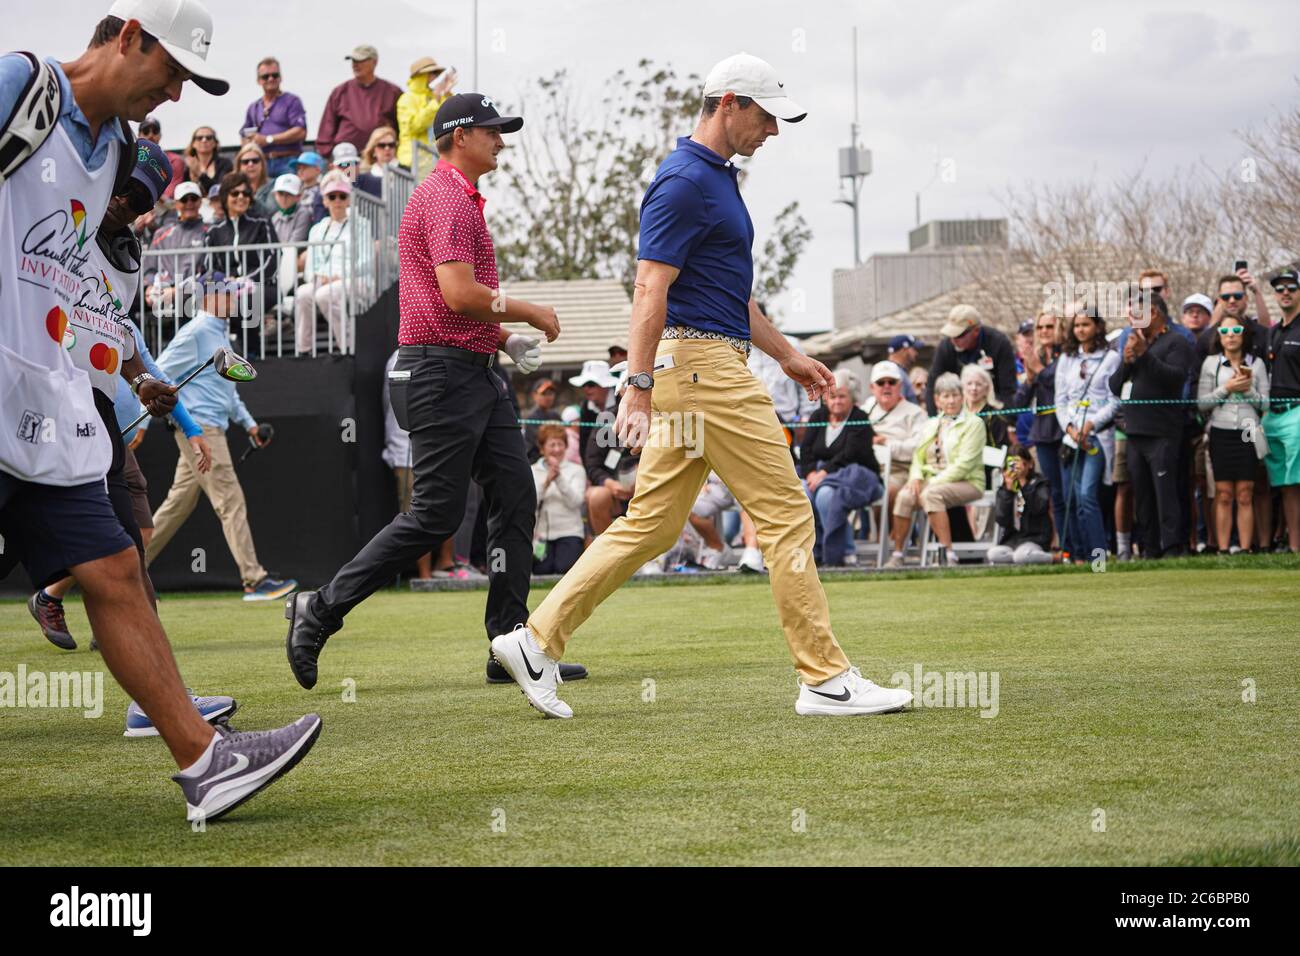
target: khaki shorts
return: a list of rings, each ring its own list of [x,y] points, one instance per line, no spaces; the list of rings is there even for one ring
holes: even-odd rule
[[[1116,438],[1115,447],[1115,461],[1112,476],[1113,482],[1117,484],[1130,482],[1127,459],[1127,439]]]
[[[399,513],[409,513],[413,489],[413,469],[406,467],[398,467],[393,469],[397,485],[397,492],[399,507]]]
[[[976,501],[982,497],[983,491],[971,483],[962,481],[937,484],[923,482],[919,498],[914,498],[905,487],[897,493],[893,512],[894,516],[906,519],[910,518],[919,503],[925,512],[932,513]]]
[[[132,450],[127,447],[125,455],[124,478],[131,497],[132,512],[138,527],[142,529],[152,529],[154,525],[147,493],[147,483]]]

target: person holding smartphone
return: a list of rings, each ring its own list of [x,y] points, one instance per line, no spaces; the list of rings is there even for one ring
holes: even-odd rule
[[[1207,427],[1215,490],[1215,526],[1218,551],[1234,553],[1250,549],[1254,540],[1254,486],[1259,463],[1266,453],[1260,417],[1267,407],[1269,383],[1265,362],[1253,354],[1253,329],[1225,318],[1216,330],[1218,337],[1212,352],[1202,363],[1198,392],[1198,405],[1208,420]],[[1234,501],[1237,507],[1238,545],[1229,547]]]

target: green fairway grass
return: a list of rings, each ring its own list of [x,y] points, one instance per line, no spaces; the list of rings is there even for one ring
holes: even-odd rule
[[[796,682],[766,582],[623,588],[577,633],[567,657],[590,667],[592,679],[560,688],[576,719],[543,721],[514,688],[484,685],[483,592],[377,594],[355,611],[322,653],[320,685],[310,693],[297,687],[285,662],[283,604],[245,605],[235,595],[164,596],[160,609],[186,681],[202,693],[231,693],[241,702],[236,728],[267,728],[316,710],[325,722],[318,745],[290,775],[204,832],[191,831],[162,741],[121,737],[127,698],[106,674],[104,717],[93,721],[72,710],[0,709],[0,862],[7,865],[783,864],[1300,864],[1300,614],[1294,561],[1253,567],[828,580],[836,636],[865,675],[883,684],[898,671],[982,672],[998,675],[998,715],[982,718],[978,708],[923,707],[899,714],[845,719],[800,718],[793,713]],[[69,622],[83,649],[63,653],[42,640],[21,601],[0,602],[0,671],[102,669],[80,603],[69,602]],[[355,682],[355,702],[346,702],[344,681]]]

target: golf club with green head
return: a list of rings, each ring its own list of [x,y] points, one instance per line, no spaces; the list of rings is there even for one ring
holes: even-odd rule
[[[249,382],[256,378],[256,370],[247,359],[240,356],[228,347],[220,347],[214,352],[213,356],[192,371],[176,385],[177,390],[183,387],[209,366],[213,366],[218,375],[230,381],[238,383]],[[124,435],[137,427],[150,413],[146,410],[122,430]]]

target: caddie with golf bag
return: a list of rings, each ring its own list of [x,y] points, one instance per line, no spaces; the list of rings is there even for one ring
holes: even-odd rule
[[[182,386],[190,413],[201,426],[212,453],[211,469],[204,475],[198,471],[190,445],[179,435],[175,436],[180,454],[172,487],[160,508],[153,516],[155,531],[146,551],[146,561],[151,564],[192,512],[201,492],[207,496],[222,525],[227,544],[240,572],[246,601],[276,600],[292,592],[297,586],[296,580],[272,578],[258,560],[249,526],[244,493],[236,473],[226,437],[228,422],[237,422],[259,446],[264,443],[258,425],[240,399],[235,382],[252,380],[255,374],[252,366],[229,349],[229,322],[240,314],[239,300],[249,292],[244,280],[228,280],[222,273],[212,272],[196,278],[195,285],[200,301],[194,318],[185,324],[157,360],[164,372]]]

